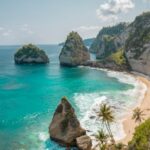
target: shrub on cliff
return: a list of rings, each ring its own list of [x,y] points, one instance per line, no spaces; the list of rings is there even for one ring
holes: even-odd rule
[[[111,55],[110,58],[112,60],[118,65],[125,65],[126,64],[126,60],[124,52],[124,50],[122,48],[120,49],[116,52]]]
[[[133,138],[131,142],[129,142],[129,150],[146,150],[150,149],[150,119],[147,120],[135,129],[135,132]]]
[[[66,41],[62,49],[59,57],[60,63],[61,65],[66,66],[76,66],[84,64],[84,63],[90,59],[90,54],[89,56],[88,50],[84,44],[82,39],[78,33],[76,32],[71,32],[67,37]]]
[[[44,51],[36,46],[32,44],[30,44],[22,46],[20,49],[18,49],[14,56],[15,63],[19,64],[26,63],[48,63],[49,61],[48,57]]]

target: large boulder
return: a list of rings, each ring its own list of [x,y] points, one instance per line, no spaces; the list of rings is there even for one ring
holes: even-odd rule
[[[73,108],[66,98],[64,98],[66,97],[62,98],[61,102],[58,106],[55,112],[51,123],[49,127],[50,138],[55,141],[64,146],[76,146],[76,138],[77,138],[86,134],[86,131],[81,127],[76,115],[75,116],[75,112]]]
[[[84,44],[82,40],[82,39],[77,32],[71,32],[68,36],[66,41],[63,47],[59,57],[60,63],[61,65],[66,66],[76,66],[81,65],[90,59],[90,54],[89,56],[88,50]]]
[[[125,49],[126,56],[131,67],[133,71],[136,71],[150,76],[150,12],[146,12],[141,15],[137,17],[136,18],[134,22],[130,24],[129,29],[130,29],[130,33],[128,39],[126,40]]]
[[[49,59],[45,52],[34,45],[30,44],[26,45],[25,45],[21,48],[15,53],[14,58],[16,64],[26,64],[24,63],[28,64],[33,63],[39,64],[48,63],[49,61]]]
[[[92,146],[92,142],[90,137],[86,135],[79,137],[76,139],[77,143],[77,148],[78,146],[79,150],[91,150]]]

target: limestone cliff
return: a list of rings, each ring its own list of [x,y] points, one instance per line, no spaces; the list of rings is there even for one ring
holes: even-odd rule
[[[125,30],[127,26],[127,24],[125,23],[121,23],[115,26],[109,27],[105,27],[100,31],[90,48],[90,52],[96,53],[96,57],[99,59],[104,59],[110,55],[115,52],[120,48],[124,46],[125,40],[124,41],[125,37],[124,38],[125,34],[122,34]]]
[[[134,22],[130,24],[129,29],[130,27],[130,33],[128,39],[126,40],[125,49],[126,56],[131,67],[133,71],[136,71],[150,76],[150,12],[147,12],[137,17],[136,18]]]

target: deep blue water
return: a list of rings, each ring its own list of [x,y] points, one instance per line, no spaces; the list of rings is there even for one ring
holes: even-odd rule
[[[119,82],[116,78],[112,78],[107,75],[106,72],[101,71],[82,67],[80,68],[72,68],[60,67],[59,64],[58,58],[61,48],[61,47],[53,45],[45,45],[39,47],[43,48],[49,56],[50,60],[50,64],[46,65],[15,65],[13,60],[13,56],[16,50],[20,46],[0,46],[0,150],[45,150],[43,149],[52,150],[57,150],[61,149],[57,144],[49,140],[48,127],[55,109],[60,101],[61,97],[67,96],[71,103],[74,107],[80,120],[84,119],[83,118],[83,110],[85,114],[92,103],[95,103],[96,99],[101,100],[105,96],[111,99],[110,101],[115,103],[120,102],[119,96],[121,97],[120,93],[128,90],[133,88],[133,86],[123,83]],[[125,97],[120,101],[126,104],[127,99],[129,98]],[[115,95],[118,99],[114,99]],[[88,107],[81,107],[85,105]]]

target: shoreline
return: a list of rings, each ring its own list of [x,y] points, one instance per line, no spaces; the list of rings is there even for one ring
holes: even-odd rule
[[[133,78],[139,82],[139,84],[143,84],[145,87],[145,91],[144,88],[140,90],[144,90],[144,93],[140,92],[140,94],[136,95],[142,98],[137,99],[137,103],[131,108],[129,108],[129,113],[128,113],[123,117],[121,122],[122,126],[122,129],[124,133],[124,137],[119,139],[116,139],[116,143],[122,143],[126,145],[127,145],[130,140],[132,139],[135,129],[137,125],[133,119],[132,121],[132,112],[135,108],[139,107],[142,110],[146,110],[144,111],[145,117],[144,115],[144,120],[148,119],[150,116],[150,78],[147,76],[143,74],[137,72],[133,72],[119,71],[107,69],[88,66],[79,66],[82,67],[86,67],[92,69],[100,70],[106,72],[108,76],[116,78],[121,82],[126,83],[129,83],[127,82],[126,82],[126,78],[121,78],[117,75],[120,74],[120,73],[124,75],[124,77],[125,77],[129,76]],[[94,150],[97,150],[97,145],[95,148],[95,143],[93,146]],[[112,74],[115,73],[115,75]],[[133,84],[136,85],[136,84],[137,83]],[[95,141],[94,138],[93,141]]]
[[[140,103],[139,103],[132,109],[131,110],[131,111],[135,109],[137,107],[138,107],[142,110],[144,110],[144,120],[148,119],[150,116],[150,81],[146,76],[137,74],[133,73],[135,74],[130,74],[136,77],[134,78],[136,78],[141,82],[146,85],[147,89],[145,92],[144,98],[142,99]],[[121,143],[120,142],[127,145],[130,140],[132,140],[133,135],[136,127],[137,126],[137,122],[136,124],[135,122],[132,118],[132,112],[126,116],[123,122],[123,128],[126,135],[123,139],[118,140],[117,143]]]

